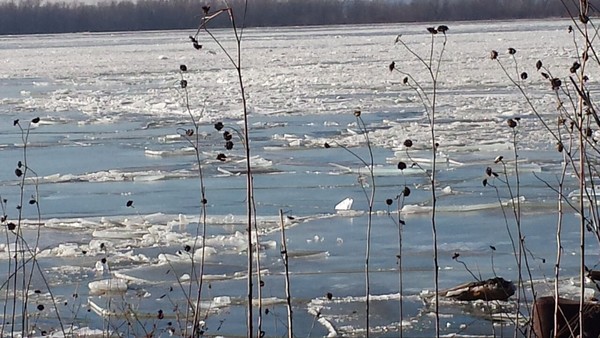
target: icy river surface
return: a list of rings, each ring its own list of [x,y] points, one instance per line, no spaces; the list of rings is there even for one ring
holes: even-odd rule
[[[247,298],[246,167],[238,131],[243,131],[239,82],[226,54],[205,34],[200,34],[202,49],[194,50],[188,37],[193,31],[98,33],[0,37],[0,194],[7,219],[1,223],[0,274],[5,276],[15,269],[13,256],[37,258],[28,299],[28,321],[20,319],[23,296],[11,294],[18,285],[2,285],[4,335],[9,335],[25,322],[33,334],[63,333],[55,312],[59,311],[64,331],[89,335],[110,332],[124,336],[142,336],[153,330],[156,336],[184,333],[187,300],[195,301],[201,253],[205,258],[201,308],[205,333],[210,336],[244,336]],[[435,329],[431,300],[434,284],[431,200],[431,133],[421,97],[402,81],[406,72],[431,95],[431,80],[425,67],[400,43],[394,43],[397,36],[428,63],[432,38],[424,24],[261,29],[245,29],[242,47],[242,69],[248,103],[262,287],[262,328],[267,337],[285,336],[287,321],[279,212],[284,211],[295,336],[363,336],[365,328],[365,261],[370,190],[375,187],[370,248],[370,327],[377,336],[397,336],[430,337]],[[436,118],[438,153],[436,192],[438,199],[436,218],[441,288],[496,276],[518,280],[513,239],[516,229],[511,197],[519,199],[531,273],[540,294],[549,293],[556,253],[557,193],[550,188],[560,171],[562,156],[516,87],[489,56],[494,49],[512,77],[528,71],[529,78],[521,83],[542,117],[555,123],[556,95],[534,67],[539,58],[558,77],[566,76],[577,55],[565,21],[450,23],[439,75]],[[514,313],[514,298],[502,303],[441,303],[441,332],[450,336],[513,335],[513,320],[489,320],[492,312]],[[579,223],[574,211],[565,212],[562,271],[565,293],[577,291]],[[199,152],[206,194],[206,245],[201,248],[199,163],[184,131],[193,129],[190,114],[199,121]],[[230,30],[213,31],[228,52],[236,54]],[[180,85],[180,65],[186,65],[190,112]],[[586,261],[590,268],[598,264],[597,247],[591,239]],[[364,162],[370,163],[365,130],[373,153],[375,179],[372,183]],[[501,175],[506,170],[511,187],[486,175],[487,166]],[[22,195],[15,169],[25,162],[27,177]],[[234,147],[230,150],[224,148],[223,130],[233,132]],[[434,36],[434,64],[442,47],[443,35]],[[520,189],[516,190],[514,139],[517,145]],[[15,236],[10,224],[19,224],[28,249]],[[565,195],[577,190],[577,183],[568,176]],[[335,206],[350,197],[349,210],[335,211]],[[505,121],[519,118],[515,137]],[[398,161],[406,162],[411,168],[398,171]],[[364,129],[353,113],[360,109]],[[219,121],[226,126],[219,132],[213,126]],[[398,200],[406,186],[412,193]],[[414,143],[410,150],[403,144],[408,138]],[[403,220],[401,253],[399,219]],[[392,60],[399,72],[388,69]]]

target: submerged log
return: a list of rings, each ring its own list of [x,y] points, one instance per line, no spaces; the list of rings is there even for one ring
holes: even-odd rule
[[[506,300],[514,294],[516,289],[514,284],[510,281],[508,281],[500,277],[496,277],[490,279],[462,284],[440,292],[440,296],[453,299],[464,301],[483,300],[488,301],[499,300],[503,301]]]
[[[580,332],[579,327],[579,309],[580,305],[578,300],[572,300],[561,298],[557,299],[559,308],[557,320],[557,333],[553,334],[554,329],[555,307],[555,298],[550,296],[537,298],[534,305],[532,318],[532,322],[533,331],[530,338],[563,338],[578,337]],[[596,302],[585,302],[583,310],[584,333],[583,337],[600,337],[600,304]]]

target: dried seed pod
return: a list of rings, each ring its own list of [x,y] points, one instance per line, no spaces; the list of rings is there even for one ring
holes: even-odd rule
[[[570,73],[576,73],[580,66],[581,65],[577,62],[574,62],[572,66],[569,69]]]
[[[571,25],[569,25],[568,28],[568,33],[572,33],[573,31],[573,29]]]
[[[325,142],[324,144],[324,148],[328,149],[331,148],[331,147],[329,143]]]
[[[222,130],[224,128],[224,124],[221,122],[217,122],[214,124],[214,128],[218,131]]]
[[[180,87],[183,89],[187,88],[188,83],[187,80],[181,80],[180,83]]]
[[[508,119],[507,122],[508,126],[511,128],[515,128],[517,126],[517,122],[516,121],[512,119]]]
[[[38,117],[36,117],[32,119],[31,122],[31,123],[36,124],[40,122],[40,118]]]
[[[221,153],[219,153],[216,158],[217,160],[222,161],[226,161],[227,157],[225,154]]]
[[[405,147],[409,148],[413,146],[413,141],[409,139],[406,139],[403,144]]]
[[[163,310],[158,310],[157,317],[157,319],[161,320],[164,319],[164,315]]]
[[[202,45],[201,45],[196,41],[193,42],[193,46],[196,50],[200,50],[202,47]]]
[[[536,63],[536,68],[538,71],[542,68],[543,64],[541,60],[538,60]]]
[[[522,72],[520,75],[520,76],[522,80],[526,80],[528,78],[528,74],[526,72]]]
[[[186,72],[187,70],[187,66],[183,64],[181,64],[180,67],[180,71],[182,72]]]
[[[490,57],[492,60],[496,60],[498,56],[498,52],[494,50],[493,49],[490,53]]]
[[[361,116],[361,111],[357,109],[357,110],[354,111],[354,116],[359,117]]]
[[[12,222],[11,222],[7,224],[7,229],[10,231],[12,231],[16,229],[16,224]]]
[[[455,252],[452,257],[453,260],[455,260],[460,257],[460,254],[457,252]]]
[[[543,72],[541,74],[545,79],[549,79],[549,75],[547,73]]]
[[[589,59],[589,53],[588,55],[587,51],[585,51],[582,53],[582,57],[583,61],[588,61]]]
[[[496,164],[502,161],[503,160],[503,156],[497,156],[494,161],[495,165]]]
[[[331,292],[327,292],[326,297],[329,301],[330,300],[333,298],[333,294]]]
[[[449,27],[445,25],[441,25],[437,27],[437,31],[444,34],[449,30]]]
[[[43,304],[39,304],[37,307],[37,308],[39,311],[43,311],[45,308]]]
[[[232,135],[229,131],[225,131],[223,134],[223,136],[224,140],[229,141],[231,140],[233,136]]]
[[[135,203],[131,200],[128,200],[126,203],[126,207],[133,207],[133,203]]]
[[[493,172],[493,171],[491,167],[487,167],[485,173],[486,171],[486,175],[488,176],[492,176]]]
[[[15,168],[15,174],[17,177],[21,177],[23,174],[22,170],[17,168],[16,170]]]
[[[393,60],[389,65],[388,67],[390,71],[390,72],[394,70],[395,66],[395,62]]]
[[[206,5],[205,5],[203,6],[202,7],[203,12],[205,15],[209,15],[208,14],[210,10],[210,6]]]
[[[401,161],[401,162],[398,163],[397,167],[399,170],[403,170],[407,168],[407,167],[406,163]]]
[[[512,55],[516,54],[516,49],[515,49],[511,47],[512,48],[508,48],[508,52],[511,56]]]
[[[408,84],[409,79],[407,75],[405,78],[404,76],[403,83],[404,84],[406,84],[404,85]]]
[[[558,90],[560,87],[562,83],[562,81],[561,80],[557,78],[553,78],[551,81],[551,85],[553,90]]]
[[[591,137],[593,134],[593,130],[591,128],[587,127],[586,129],[585,127],[585,136],[587,137]]]
[[[194,130],[192,129],[187,129],[186,132],[186,136],[190,137],[194,135]]]
[[[386,198],[385,204],[389,206],[393,204],[393,200],[389,198],[387,200]]]
[[[229,150],[233,149],[234,145],[235,144],[231,141],[227,141],[225,144],[225,148],[228,150]]]
[[[556,146],[557,151],[560,153],[562,153],[564,149],[564,147],[562,143],[563,142],[558,142]]]
[[[427,31],[432,34],[436,34],[438,33],[436,29],[433,27],[427,27]]]
[[[409,189],[406,185],[403,189],[402,193],[404,197],[408,197],[409,196],[411,192],[410,187]]]

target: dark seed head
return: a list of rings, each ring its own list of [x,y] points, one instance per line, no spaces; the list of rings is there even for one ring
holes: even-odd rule
[[[403,144],[404,146],[408,148],[412,147],[413,143],[413,141],[409,139],[406,139]]]
[[[203,46],[196,41],[193,42],[193,46],[196,50],[200,50],[202,47]]]
[[[512,48],[508,48],[508,52],[511,56],[512,55],[516,54],[516,49],[515,49],[511,47]]]
[[[23,174],[22,170],[17,168],[16,170],[15,168],[15,174],[17,177],[21,177]]]
[[[449,27],[445,25],[441,25],[437,27],[437,31],[444,34],[449,30]]]
[[[388,67],[390,71],[390,72],[394,70],[395,66],[395,62],[393,60],[389,65]]]
[[[427,31],[432,34],[436,34],[439,32],[433,27],[427,27]]]
[[[528,78],[528,74],[526,72],[522,72],[520,75],[520,76],[522,80],[526,80]]]
[[[354,116],[359,117],[361,116],[361,111],[359,110],[355,110],[354,112]]]
[[[326,296],[328,300],[331,300],[333,298],[333,294],[331,292],[327,292]]]
[[[218,131],[222,130],[224,128],[224,124],[221,122],[217,122],[214,124],[214,128]]]
[[[558,90],[562,84],[562,82],[561,80],[557,78],[553,78],[551,81],[551,85],[553,90]]]
[[[227,157],[225,154],[221,153],[220,152],[217,156],[217,160],[222,161],[226,161]]]
[[[491,167],[487,167],[485,173],[486,171],[486,175],[488,176],[491,176],[493,172],[492,168]]]
[[[101,260],[102,265],[103,264],[106,264],[107,262],[107,260],[104,256]]]
[[[233,149],[234,145],[235,144],[231,141],[227,141],[225,144],[225,148],[228,150],[229,150]]]
[[[517,126],[517,122],[516,121],[512,119],[508,119],[507,122],[508,126],[511,128],[515,128]]]
[[[536,69],[539,71],[542,67],[543,65],[541,60],[538,60],[536,63]]]
[[[187,80],[181,80],[180,83],[180,87],[183,89],[187,88],[188,83]]]
[[[403,189],[402,194],[406,197],[408,197],[409,196],[411,192],[410,188],[409,188],[405,186]]]
[[[180,71],[185,72],[187,71],[187,66],[183,64],[181,64],[180,67]]]
[[[126,203],[126,207],[133,207],[133,202],[132,200],[128,200]]]
[[[223,136],[224,140],[229,141],[233,138],[233,136],[229,131],[225,131],[223,134]]]
[[[185,245],[184,249],[186,252],[190,252],[191,250],[191,246],[189,245]]]
[[[564,147],[562,143],[560,142],[558,142],[556,147],[558,152],[560,153],[561,152],[564,150]]]
[[[453,261],[454,260],[460,257],[460,254],[457,252],[455,252],[452,257]]]
[[[408,83],[409,79],[406,75],[406,77],[404,77],[403,82],[404,85],[407,85]]]
[[[405,162],[399,162],[397,166],[397,167],[399,170],[403,170],[407,168],[407,166]]]
[[[331,146],[329,143],[325,142],[324,144],[324,148],[328,149],[332,147]]]
[[[498,52],[494,50],[492,50],[490,54],[490,58],[493,60],[496,60],[498,56]]]
[[[37,308],[39,311],[43,311],[45,307],[44,306],[43,304],[39,304],[37,307]]]
[[[36,124],[40,122],[40,118],[38,117],[36,117],[32,119],[31,122],[31,123]]]
[[[393,204],[393,200],[388,198],[387,200],[386,198],[386,205],[390,206],[391,205]]]

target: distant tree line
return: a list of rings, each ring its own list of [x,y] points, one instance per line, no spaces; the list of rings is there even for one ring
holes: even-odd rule
[[[433,21],[512,19],[559,17],[569,16],[569,10],[577,17],[577,11],[574,1],[565,0],[566,6],[559,0],[422,0],[402,1],[380,0],[248,0],[249,4],[245,22],[246,26],[271,26],[380,23]],[[213,10],[222,7],[224,2],[216,0],[150,0],[101,2],[93,5],[80,3],[70,4],[62,2],[43,2],[39,0],[11,0],[7,2],[0,2],[0,34],[64,33],[62,32],[186,29],[197,27],[202,13],[201,6],[210,5]],[[235,13],[241,14],[244,9],[242,0],[230,0]],[[213,27],[228,25],[224,16],[213,23]],[[596,0],[589,3],[600,2]]]

